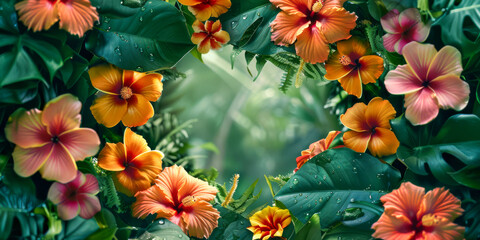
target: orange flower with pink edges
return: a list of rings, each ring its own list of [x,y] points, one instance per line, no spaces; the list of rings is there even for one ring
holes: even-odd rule
[[[198,20],[204,21],[212,17],[218,18],[221,14],[226,13],[231,6],[231,0],[177,0],[182,4],[188,6],[189,11],[193,13]]]
[[[20,17],[19,19],[30,29],[37,31],[47,30],[59,20],[59,27],[74,35],[83,36],[85,32],[92,28],[94,22],[99,20],[98,14],[95,7],[91,6],[90,0],[25,0],[15,4],[15,8],[18,12]]]
[[[398,239],[409,240],[459,240],[464,239],[465,228],[452,222],[463,213],[460,200],[443,188],[436,188],[426,193],[424,188],[416,186],[409,182],[405,182],[397,189],[381,197],[385,210],[378,221],[371,226],[375,231],[372,237],[388,240],[394,240]]]
[[[381,76],[384,70],[384,63],[383,58],[375,55],[366,55],[370,54],[371,50],[368,42],[362,39],[355,37],[337,43],[337,51],[331,55],[325,65],[326,73],[325,78],[328,80],[338,80],[345,91],[349,94],[361,99],[362,93],[362,84],[375,83],[377,79]]]
[[[160,98],[163,88],[162,80],[163,76],[157,73],[142,73],[129,70],[124,70],[120,69],[115,66],[106,64],[93,67],[89,70],[90,78],[93,86],[102,93],[94,102],[90,109],[97,122],[110,128],[121,122],[128,127],[134,127],[144,125],[154,114],[154,109],[149,101],[155,102]]]
[[[208,238],[212,232],[218,225],[219,213],[209,202],[215,198],[217,191],[215,187],[209,186],[207,182],[202,181],[191,176],[181,167],[175,165],[166,168],[160,173],[155,181],[155,185],[144,191],[141,191],[135,194],[136,200],[132,207],[132,213],[134,217],[144,218],[151,214],[156,214],[157,218],[165,218],[179,226],[187,235],[199,238]]]
[[[297,164],[297,168],[293,171],[296,172],[309,160],[320,153],[328,149],[333,141],[341,132],[339,131],[330,131],[325,139],[322,139],[318,141],[311,144],[310,143],[309,149],[304,150],[301,152],[301,156],[297,157],[296,160]]]
[[[400,144],[395,135],[391,130],[390,120],[395,118],[396,112],[390,102],[379,97],[375,97],[368,104],[368,106],[363,103],[357,103],[340,116],[341,123],[351,130],[344,133],[343,138],[345,146],[357,152],[364,153],[368,147],[371,154],[375,156],[380,157],[391,155],[395,153]]]
[[[271,39],[278,45],[288,45],[295,44],[296,53],[305,61],[314,64],[326,61],[330,52],[329,43],[334,43],[351,37],[350,32],[356,25],[357,16],[353,13],[348,12],[343,7],[343,3],[347,0],[270,0],[271,3],[282,10],[271,24],[271,28],[272,34]]]
[[[6,138],[11,142],[17,144],[12,155],[14,162],[14,171],[19,175],[23,177],[29,177],[39,170],[43,178],[64,183],[72,181],[77,176],[77,170],[76,161],[80,161],[97,153],[100,144],[100,140],[97,134],[94,130],[87,128],[80,128],[81,117],[80,112],[82,104],[76,97],[70,94],[64,94],[48,102],[42,111],[37,109],[27,110],[21,108],[14,112],[10,117],[5,129]]]
[[[230,41],[230,37],[228,32],[222,30],[221,22],[218,20],[214,22],[212,21],[206,21],[205,24],[197,20],[192,25],[195,32],[192,34],[191,41],[195,44],[197,44],[197,48],[199,52],[203,54],[207,53],[211,49],[215,50],[220,49],[222,44],[225,44]]]
[[[164,156],[162,152],[155,150],[151,150],[143,137],[126,128],[124,135],[124,143],[107,143],[98,156],[98,164],[101,168],[114,172],[113,177],[114,182],[118,190],[119,191],[129,196],[133,196],[137,192],[149,188],[156,177],[162,171],[162,160]]]
[[[284,229],[291,223],[291,217],[289,211],[286,209],[282,209],[275,207],[267,206],[267,207],[257,212],[249,218],[251,226],[246,229],[254,233],[252,240],[266,240],[276,238],[285,239],[287,238],[282,237]]]

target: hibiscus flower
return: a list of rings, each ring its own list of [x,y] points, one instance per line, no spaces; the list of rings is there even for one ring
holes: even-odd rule
[[[199,21],[204,21],[212,17],[218,18],[222,14],[228,11],[231,6],[231,0],[177,0],[182,4],[188,6],[189,11],[192,12]]]
[[[333,141],[341,132],[339,131],[330,131],[325,139],[322,139],[318,141],[311,144],[310,143],[309,149],[304,150],[301,152],[301,156],[297,157],[296,159],[297,167],[294,171],[294,173],[298,171],[307,161],[320,153],[328,149]]]
[[[257,212],[249,218],[251,225],[247,229],[254,233],[252,240],[266,240],[276,238],[287,239],[282,237],[284,229],[291,223],[291,217],[289,211],[286,209],[282,209],[275,207],[267,206],[267,207]]]
[[[220,49],[222,44],[225,44],[230,41],[230,37],[228,32],[222,30],[222,26],[219,20],[215,21],[216,22],[210,21],[206,21],[205,24],[197,20],[192,25],[194,31],[196,31],[192,34],[191,41],[195,44],[197,44],[197,48],[199,52],[203,54],[207,53],[211,49],[215,50]]]

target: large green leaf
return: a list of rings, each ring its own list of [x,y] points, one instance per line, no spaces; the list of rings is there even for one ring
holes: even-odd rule
[[[145,232],[141,234],[138,238],[139,240],[156,239],[156,237],[163,239],[179,240],[190,239],[183,232],[179,226],[169,221],[164,219],[160,219],[149,225]]]
[[[94,218],[88,219],[84,219],[78,216],[71,220],[62,222],[62,232],[54,238],[59,240],[63,239],[74,240],[83,240],[87,238],[94,233],[100,228]]]
[[[413,126],[406,121],[403,117],[392,120],[392,127],[401,144],[397,152],[397,156],[406,163],[410,170],[417,174],[427,175],[430,170],[434,177],[445,184],[456,185],[461,184],[466,180],[457,181],[449,175],[465,166],[478,165],[480,162],[480,118],[472,114],[458,114],[449,118],[441,128],[436,136],[427,141],[417,141],[423,137],[419,137]],[[429,171],[426,168],[428,164]]]
[[[133,15],[139,11],[141,10],[138,8],[133,8],[126,6],[120,3],[126,2],[123,0],[91,0],[92,6],[96,7],[98,13],[99,13],[103,16],[115,18],[118,17],[128,17]],[[108,19],[110,18],[104,18],[104,20]]]
[[[480,41],[478,41],[478,32],[480,29],[480,2],[477,0],[462,0],[459,4],[455,6],[455,0],[450,0],[447,7],[448,12],[445,14],[437,21],[432,25],[437,25],[441,27],[442,31],[441,35],[443,42],[447,45],[452,45],[460,49],[464,57],[474,54],[480,49]],[[467,37],[466,32],[477,32],[476,36]],[[474,29],[477,31],[472,31]]]
[[[305,223],[313,214],[320,213],[320,219],[322,228],[330,227],[332,225],[343,220],[342,212],[353,202],[358,201],[378,201],[382,195],[398,185],[400,178],[400,173],[392,167],[367,154],[360,154],[346,148],[328,150],[318,155],[310,160],[294,175],[290,179],[284,187],[277,194],[275,199],[283,203],[290,211],[294,215],[301,221]],[[362,219],[362,221],[368,221],[368,219]]]
[[[96,31],[89,35],[87,42],[87,48],[94,53],[121,68],[140,71],[151,71],[171,67],[177,63],[181,58],[193,48],[187,29],[183,15],[173,6],[168,3],[161,1],[150,1],[139,11],[130,17],[121,19],[102,20]]]

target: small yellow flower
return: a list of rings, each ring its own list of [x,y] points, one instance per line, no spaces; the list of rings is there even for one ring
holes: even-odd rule
[[[268,206],[262,210],[257,212],[249,218],[251,225],[247,229],[254,233],[252,240],[266,240],[271,238],[278,237],[284,239],[286,239],[282,237],[284,228],[286,228],[291,222],[291,217],[289,211],[286,209],[281,209],[277,207],[272,207]]]

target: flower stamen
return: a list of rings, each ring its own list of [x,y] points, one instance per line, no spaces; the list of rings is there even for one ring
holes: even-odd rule
[[[121,98],[124,98],[122,99],[127,100],[132,97],[133,93],[132,89],[129,87],[123,87],[120,91]]]
[[[323,7],[322,0],[318,0],[317,3],[316,1],[312,7],[312,11],[316,13],[320,12],[320,11]]]
[[[183,197],[182,202],[183,206],[186,207],[193,206],[191,205],[195,204],[196,201],[195,196],[188,196],[184,198]]]
[[[351,64],[352,62],[350,58],[348,56],[342,55],[339,59],[339,61],[342,65],[347,66]]]

